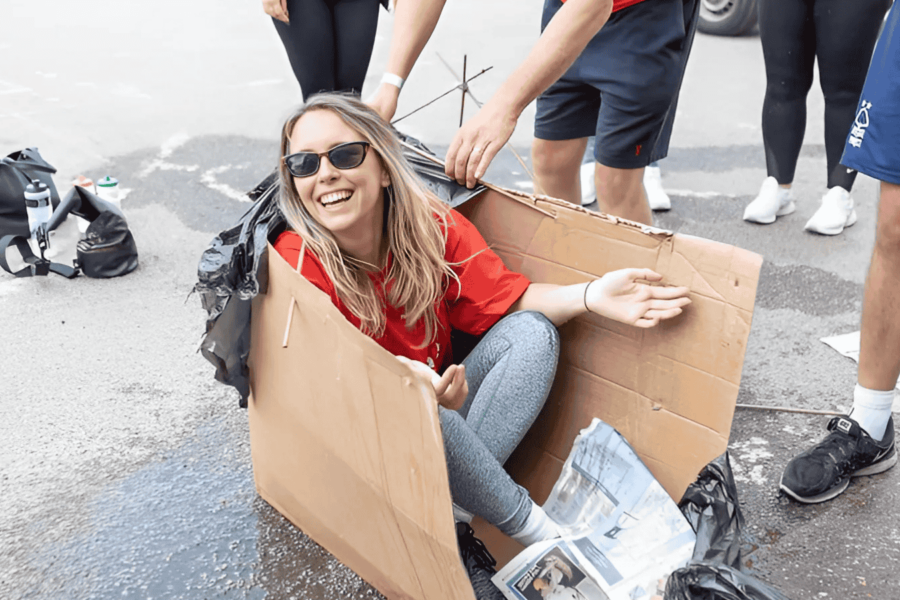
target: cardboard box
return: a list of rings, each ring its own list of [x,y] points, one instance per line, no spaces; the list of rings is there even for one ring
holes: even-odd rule
[[[417,384],[408,368],[346,321],[327,296],[303,279],[270,247],[267,292],[254,299],[252,317],[250,432],[255,481],[261,497],[389,598],[472,600],[474,596],[458,556],[437,411],[432,391]],[[642,227],[562,202],[492,188],[460,207],[509,267],[538,282],[572,284],[624,267],[649,267],[663,274],[667,284],[690,286],[693,303],[680,317],[647,331],[586,314],[560,327],[562,349],[557,376],[546,407],[506,467],[540,504],[550,492],[577,433],[596,416],[613,425],[631,444],[670,495],[677,500],[702,467],[726,450],[750,327],[761,256],[723,244]],[[475,527],[502,565],[517,550],[516,545],[483,523]]]

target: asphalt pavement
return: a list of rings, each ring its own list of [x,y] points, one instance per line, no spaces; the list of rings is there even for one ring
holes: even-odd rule
[[[164,0],[145,4],[6,0],[0,27],[0,49],[8,58],[0,75],[0,153],[34,145],[59,170],[54,180],[63,191],[77,173],[96,178],[113,174],[129,192],[122,203],[140,253],[140,268],[115,280],[0,277],[0,397],[0,598],[344,599],[379,595],[258,498],[253,484],[247,423],[234,391],[213,381],[213,369],[197,352],[206,317],[192,291],[200,254],[215,234],[235,221],[250,206],[242,195],[275,167],[280,122],[300,96],[274,29],[257,2]],[[662,163],[664,183],[674,199],[672,211],[655,215],[657,226],[755,250],[765,257],[738,402],[835,411],[850,404],[856,365],[819,341],[822,337],[856,330],[875,225],[876,183],[861,175],[854,190],[860,222],[838,237],[823,237],[802,231],[826,186],[821,92],[810,92],[807,134],[797,171],[798,211],[766,227],[744,223],[739,217],[766,175],[759,124],[765,81],[759,37],[721,38],[698,35],[686,75],[669,158]],[[900,598],[900,534],[897,518],[900,471],[854,480],[846,494],[818,506],[800,506],[777,492],[778,477],[789,459],[823,434],[826,417],[738,409],[729,446],[745,516],[744,565],[792,598]],[[450,5],[403,93],[398,115],[408,113],[457,83],[444,61],[460,72],[464,54],[470,73],[494,67],[471,85],[477,97],[486,100],[538,36],[540,3],[456,1]],[[459,121],[459,94],[452,94],[398,125],[442,156]],[[503,152],[485,178],[508,187],[528,190],[527,176],[509,152]],[[382,12],[366,94],[378,80],[387,54],[392,17]],[[69,222],[52,239],[57,261],[71,261],[77,231]],[[527,159],[533,109],[523,115],[511,144]]]

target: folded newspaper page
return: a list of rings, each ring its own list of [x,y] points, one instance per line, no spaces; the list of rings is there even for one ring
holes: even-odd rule
[[[529,546],[494,576],[493,581],[510,600],[647,600],[662,598],[666,579],[671,572],[687,563],[692,555],[696,539],[692,528],[676,505],[621,435],[605,422],[596,419],[580,434],[543,509],[561,526],[562,537]]]

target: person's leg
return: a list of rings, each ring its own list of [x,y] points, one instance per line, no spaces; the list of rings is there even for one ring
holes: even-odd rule
[[[508,529],[504,533],[511,535],[519,531],[524,525],[530,511],[530,497],[527,491],[513,481],[484,443],[466,422],[463,416],[455,411],[439,407],[439,412],[452,499],[454,503],[467,512],[479,516],[494,525],[509,524]]]
[[[601,91],[601,103],[596,134],[595,158],[598,164],[595,173],[598,206],[601,211],[642,223],[652,224],[652,217],[643,184],[644,168],[653,161],[664,158],[667,153],[672,121],[683,74],[691,48],[698,4],[693,0],[658,0],[636,4],[615,13],[616,20],[605,26],[592,42],[600,45],[594,49],[598,58],[588,76],[590,82]]]
[[[592,59],[590,44],[563,76],[538,97],[536,107],[532,161],[534,169],[534,189],[536,193],[566,200],[575,204],[582,204],[580,173],[581,164],[588,137],[594,134],[600,103],[600,92],[583,80],[582,72]],[[541,26],[542,31],[562,5],[561,0],[545,0]]]
[[[452,495],[455,503],[464,509],[482,517],[508,535],[518,534],[527,526],[535,506],[525,489],[513,482],[502,466],[532,424],[547,397],[555,373],[559,349],[558,333],[553,325],[541,314],[530,312],[521,312],[505,317],[488,332],[464,361],[470,394],[459,412],[440,410]]]
[[[900,185],[882,182],[880,198],[876,240],[866,282],[863,304],[858,377],[854,393],[854,402],[849,416],[876,441],[884,439],[890,420],[895,388],[900,377]]]
[[[555,326],[540,312],[522,311],[508,315],[496,323],[484,336],[464,361],[469,389],[469,396],[459,412],[477,435],[481,438],[500,464],[504,463],[533,423],[544,404],[555,376],[559,353],[559,335]]]
[[[532,163],[534,167],[534,189],[535,193],[565,200],[575,204],[581,204],[582,197],[580,180],[579,176],[582,160],[587,142],[587,137],[567,140],[547,140],[535,138],[532,145]]]
[[[854,392],[854,404],[847,418],[833,418],[827,428],[832,432],[816,445],[794,458],[786,467],[780,483],[781,489],[797,500],[806,503],[822,502],[836,497],[847,488],[851,477],[881,473],[897,463],[891,407],[900,370],[900,185],[882,182],[876,243],[867,279],[864,297],[858,382]]]
[[[294,74],[300,86],[304,101],[312,95],[321,91],[329,91],[334,89],[334,49],[332,13],[324,0],[287,0],[290,24],[286,24],[276,19],[272,19],[286,51]]]
[[[866,389],[889,391],[894,389],[900,376],[900,185],[882,182],[879,209],[876,242],[866,282],[862,314],[861,338],[858,383]],[[871,435],[880,437],[881,431],[871,431]]]
[[[595,182],[598,206],[599,211],[641,223],[652,225],[652,214],[643,184],[644,168],[620,169],[605,166],[597,162],[595,166]]]
[[[853,125],[849,132],[840,163],[882,181],[875,246],[867,279],[863,308],[859,384],[869,389],[888,390],[895,385],[900,356],[896,349],[900,339],[893,337],[900,327],[897,316],[889,311],[898,307],[897,290],[900,285],[900,271],[897,267],[900,250],[900,118],[900,4],[895,3],[890,10],[870,64]]]
[[[818,444],[791,460],[783,473],[780,488],[794,498],[805,503],[821,502],[837,496],[847,488],[851,477],[883,472],[896,464],[895,431],[890,413],[894,387],[900,370],[900,319],[897,295],[900,291],[900,161],[900,37],[900,5],[895,4],[889,14],[875,50],[860,99],[855,125],[849,133],[840,163],[882,181],[876,243],[867,279],[864,299],[860,362],[853,406],[850,416],[831,419],[828,428],[830,433]]]
[[[659,161],[667,156],[669,144],[676,114],[681,85],[686,68],[699,20],[700,6],[700,0],[683,0],[683,20],[685,24],[685,37],[682,42],[678,69],[681,75],[676,91],[668,108],[664,122],[661,128],[650,157],[651,162],[644,170],[643,183],[649,206],[652,211],[668,211],[671,207],[671,200],[663,187]]]
[[[816,33],[812,16],[812,0],[759,0],[759,26],[765,64],[767,83],[762,112],[762,126],[767,172],[767,177],[755,199],[745,209],[743,220],[764,224],[771,223],[778,217],[794,212],[795,206],[790,188],[794,178],[796,165],[804,137],[806,120],[806,98],[813,81],[815,56]]]
[[[768,175],[775,178],[779,185],[790,185],[793,181],[797,161],[804,137],[806,121],[806,98],[813,82],[816,41],[816,34],[810,0],[761,0],[759,7],[759,25],[765,65],[767,83],[762,115],[762,129]]]
[[[855,118],[857,105],[881,25],[892,0],[860,0],[850,3],[839,0],[816,0],[814,14],[816,34],[816,53],[819,70],[819,78],[825,101],[825,144],[827,161],[828,187],[840,186],[850,192],[857,172],[838,165],[848,133]]]
[[[333,7],[334,21],[335,59],[335,90],[350,91],[361,94],[372,52],[376,33],[380,5],[378,0],[336,0]]]
[[[835,236],[858,220],[850,193],[857,172],[839,164],[844,144],[855,118],[858,99],[864,85],[866,72],[884,15],[892,0],[862,0],[851,4],[837,0],[816,0],[814,14],[817,37],[816,51],[819,69],[819,78],[825,101],[825,144],[827,161],[828,191],[822,199],[820,207],[804,226],[808,231]]]

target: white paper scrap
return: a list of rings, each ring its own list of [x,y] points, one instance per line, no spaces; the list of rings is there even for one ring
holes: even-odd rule
[[[860,341],[860,331],[850,333],[836,336],[821,338],[821,341],[828,345],[841,354],[852,359],[856,362],[859,363]],[[900,379],[895,389],[895,397],[891,412],[900,413]]]

